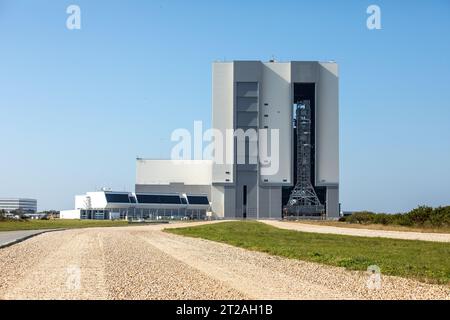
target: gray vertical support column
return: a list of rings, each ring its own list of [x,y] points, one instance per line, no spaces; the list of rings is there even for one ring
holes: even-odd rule
[[[282,207],[281,198],[281,186],[259,186],[259,219],[281,219],[281,211]]]
[[[269,194],[270,199],[269,203],[270,207],[270,213],[269,218],[274,219],[281,219],[282,205],[282,188],[280,187],[272,187]]]
[[[256,219],[258,212],[258,185],[257,156],[250,154],[250,144],[257,144],[257,141],[253,141],[251,131],[247,136],[247,130],[252,130],[255,135],[257,134],[259,115],[259,86],[257,81],[236,81],[236,104],[235,117],[236,121],[235,125],[237,129],[243,130],[244,134],[236,138],[236,179],[235,183],[236,189],[236,205],[235,209],[237,218],[244,218],[244,210],[246,213],[245,217],[251,219]],[[246,187],[246,204],[244,208],[244,189]],[[255,74],[249,74],[248,77],[255,79]],[[238,146],[245,145],[244,151]],[[240,163],[243,159],[246,163]]]
[[[336,186],[330,186],[332,187],[327,187],[326,198],[326,209],[327,219],[337,219],[340,217],[339,206],[339,188]]]

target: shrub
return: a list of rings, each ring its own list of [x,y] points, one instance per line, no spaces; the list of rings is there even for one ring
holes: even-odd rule
[[[430,216],[428,221],[431,226],[438,227],[449,227],[450,225],[450,206],[445,206],[447,207],[441,207],[435,208]]]
[[[420,206],[407,213],[389,214],[380,213],[378,214],[366,211],[358,212],[339,220],[344,221],[351,223],[366,224],[372,223],[375,224],[391,225],[412,226],[435,227],[450,227],[450,206],[433,208],[428,206]]]
[[[427,221],[429,221],[430,217],[431,216],[433,212],[433,208],[425,206],[419,206],[418,208],[414,209],[408,213],[406,214],[411,221],[412,224],[417,225],[422,225]]]
[[[371,223],[372,223],[375,215],[375,213],[366,211],[361,211],[363,212],[356,212],[351,215],[347,217],[346,216],[346,221],[350,223],[366,224]]]
[[[379,224],[387,225],[392,223],[392,219],[391,215],[386,214],[382,213],[383,214],[374,214],[373,218],[372,223]]]
[[[396,224],[403,226],[413,226],[413,222],[407,214],[398,214],[396,221],[395,219]]]

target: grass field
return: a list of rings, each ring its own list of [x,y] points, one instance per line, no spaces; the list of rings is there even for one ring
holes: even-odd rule
[[[357,224],[344,222],[325,220],[302,220],[294,222],[300,223],[317,225],[328,226],[340,227],[344,228],[367,229],[376,230],[397,231],[410,232],[433,233],[450,233],[450,228],[446,227],[433,228],[429,227],[413,227],[394,225],[370,224]]]
[[[280,229],[258,222],[225,222],[215,224],[175,229],[166,229],[165,231],[175,234],[206,239],[220,242],[251,250],[264,252],[274,255],[342,267],[352,270],[366,270],[369,265],[379,265],[383,274],[414,278],[426,282],[450,285],[450,244],[433,242],[361,237],[300,232]]]
[[[114,221],[106,220],[102,221],[98,220],[62,220],[56,219],[54,220],[39,220],[17,221],[0,221],[0,231],[32,230],[45,229],[69,229],[78,228],[101,227],[108,227],[127,226],[129,225],[127,221]]]

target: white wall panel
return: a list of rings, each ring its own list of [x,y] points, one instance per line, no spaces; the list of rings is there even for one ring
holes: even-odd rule
[[[317,86],[316,126],[316,185],[339,184],[339,108],[338,67],[336,63],[319,63],[319,77]]]
[[[226,139],[226,129],[234,129],[234,86],[233,63],[214,63],[213,66],[212,101],[212,127],[220,131],[224,139]],[[223,164],[214,163],[212,170],[212,179],[214,183],[233,183],[234,179],[234,168],[233,164],[227,164],[226,159],[227,155],[224,149],[223,154]],[[234,142],[229,140],[231,153],[234,151]],[[225,142],[223,147],[225,148]],[[231,154],[231,160],[233,155]]]
[[[136,162],[136,185],[151,185],[177,183],[183,183],[186,185],[211,185],[212,181],[212,160],[146,160],[138,159]]]
[[[292,107],[291,82],[291,70],[290,63],[265,63],[263,66],[261,90],[260,109],[260,128],[268,127],[267,130],[275,129],[279,129],[279,165],[278,172],[274,175],[261,175],[262,183],[266,180],[270,183],[283,184],[292,184]],[[269,144],[269,150],[273,146]]]
[[[60,211],[60,219],[80,219],[81,217],[81,215],[80,210],[62,210],[64,211]]]
[[[211,191],[211,206],[213,213],[217,215],[217,217],[223,218],[224,216],[225,210],[224,205],[225,201],[224,186],[212,186]]]

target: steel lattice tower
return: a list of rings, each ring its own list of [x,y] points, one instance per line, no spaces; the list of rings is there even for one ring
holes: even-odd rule
[[[321,204],[313,186],[311,176],[314,147],[311,140],[312,128],[312,116],[310,102],[308,99],[297,103],[295,113],[296,111],[297,153],[297,182],[291,194],[286,208],[289,215],[320,215],[324,213],[324,206]]]

